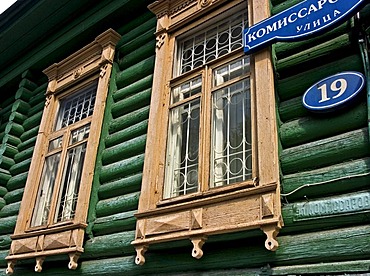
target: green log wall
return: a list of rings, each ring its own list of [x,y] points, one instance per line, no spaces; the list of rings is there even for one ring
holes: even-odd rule
[[[347,70],[364,71],[354,32],[353,22],[349,21],[319,37],[300,42],[275,44],[272,48],[276,73],[276,101],[279,131],[282,203],[284,226],[278,237],[280,247],[275,253],[265,250],[263,232],[257,230],[210,237],[204,246],[204,255],[199,261],[191,257],[191,241],[180,241],[152,246],[146,254],[146,263],[142,266],[134,265],[135,251],[131,243],[135,235],[135,214],[140,193],[155,54],[155,17],[144,8],[133,20],[117,29],[122,37],[117,46],[96,166],[88,218],[85,248],[76,271],[68,271],[66,255],[47,258],[43,266],[43,275],[241,275],[287,275],[343,273],[365,273],[370,267],[369,237],[370,233],[370,209],[365,209],[360,212],[343,212],[333,215],[300,218],[299,213],[305,204],[338,202],[343,198],[352,198],[369,192],[370,172],[370,148],[367,125],[367,109],[365,97],[361,95],[356,103],[337,112],[325,114],[312,114],[302,107],[301,98],[305,90],[315,82],[337,72]],[[8,252],[30,163],[43,108],[46,85],[32,82],[32,76],[27,72],[14,95],[0,105],[0,174],[0,275],[4,275],[6,263],[4,259]],[[33,275],[34,260],[25,260],[15,266],[16,275]],[[301,1],[271,0],[272,13],[277,13]],[[369,16],[369,6],[362,12],[363,16]]]

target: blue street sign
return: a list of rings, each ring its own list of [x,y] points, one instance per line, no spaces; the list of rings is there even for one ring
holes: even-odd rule
[[[248,54],[276,41],[293,41],[302,39],[314,34],[318,34],[327,29],[338,25],[345,21],[359,10],[367,0],[306,0],[276,15],[258,23],[244,30],[244,52]]]
[[[309,88],[304,94],[302,100],[304,106],[308,109],[312,111],[327,111],[332,110],[337,107],[343,105],[351,100],[360,92],[361,92],[365,84],[365,79],[364,75],[358,72],[349,71],[347,72],[342,72],[326,78],[316,83]]]

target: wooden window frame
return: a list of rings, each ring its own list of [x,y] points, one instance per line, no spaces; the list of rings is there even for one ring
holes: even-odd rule
[[[204,185],[210,180],[205,177],[199,181],[203,188],[201,192],[163,200],[163,192],[168,120],[169,94],[171,83],[175,81],[169,68],[173,67],[177,37],[188,30],[201,24],[243,2],[242,0],[194,0],[190,1],[172,0],[159,0],[150,5],[149,9],[157,15],[156,48],[156,59],[150,109],[148,132],[141,193],[137,215],[136,237],[132,243],[136,249],[137,255],[135,261],[139,266],[145,263],[144,255],[150,244],[189,238],[193,245],[192,256],[199,259],[203,255],[202,246],[209,235],[220,234],[259,228],[266,234],[265,248],[272,251],[278,248],[276,237],[283,224],[281,215],[278,146],[273,67],[270,48],[262,50],[250,56],[251,64],[251,76],[250,80],[252,99],[252,135],[254,156],[253,161],[255,176],[251,181],[210,189],[204,189]],[[252,25],[270,16],[269,0],[246,0],[248,5],[248,22]],[[209,152],[207,152],[199,162],[201,170],[209,170]],[[206,136],[210,137],[209,130],[205,130]],[[221,59],[227,59],[230,54]]]
[[[76,269],[79,256],[84,251],[83,246],[84,236],[92,182],[94,174],[95,163],[103,118],[110,76],[112,68],[115,47],[121,36],[113,30],[109,29],[97,37],[94,41],[75,53],[58,63],[54,64],[43,71],[48,76],[49,82],[46,94],[46,101],[30,167],[25,189],[14,233],[11,237],[12,242],[9,254],[6,258],[8,262],[7,274],[12,274],[16,260],[35,258],[36,262],[35,271],[40,272],[42,268],[42,264],[47,256],[62,254],[68,254],[70,259],[68,269]],[[82,172],[76,210],[73,219],[55,223],[49,218],[49,224],[35,227],[30,226],[34,208],[29,206],[35,206],[44,160],[48,153],[49,141],[61,135],[67,129],[54,130],[60,99],[79,91],[83,87],[97,81],[96,95],[93,115],[69,126],[74,127],[90,124],[90,132],[87,142],[87,146],[84,159],[89,161],[83,164]],[[51,212],[50,217],[54,217]]]

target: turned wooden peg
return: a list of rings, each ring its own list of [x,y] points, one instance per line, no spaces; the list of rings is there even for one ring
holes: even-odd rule
[[[6,276],[7,275],[12,275],[14,272],[14,267],[16,262],[15,260],[11,260],[7,262]]]
[[[197,259],[199,259],[203,256],[203,252],[202,247],[204,244],[207,238],[203,236],[204,237],[195,237],[191,238],[191,241],[193,244],[192,256]]]
[[[138,265],[143,265],[145,263],[145,259],[144,255],[148,248],[148,246],[146,245],[140,245],[142,246],[137,246],[135,247],[137,254],[136,258],[135,259],[135,263]]]
[[[70,262],[68,263],[68,267],[70,270],[74,270],[78,267],[78,263],[77,263],[79,258],[81,254],[80,252],[69,253]]]
[[[267,238],[265,242],[265,248],[271,251],[276,251],[279,245],[278,241],[276,240],[277,234],[278,234],[281,227],[280,227],[277,225],[268,225],[261,227],[263,232],[266,234]]]
[[[45,257],[36,257],[36,259],[35,272],[41,272],[42,270],[42,266],[45,259]]]

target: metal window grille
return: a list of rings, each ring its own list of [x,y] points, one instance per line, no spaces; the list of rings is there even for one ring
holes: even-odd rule
[[[208,62],[224,55],[236,49],[241,48],[243,44],[242,39],[242,34],[243,30],[247,25],[247,15],[245,11],[238,13],[203,31],[195,34],[182,40],[178,44],[180,48],[179,52],[180,70],[179,74],[182,74],[203,65]]]

